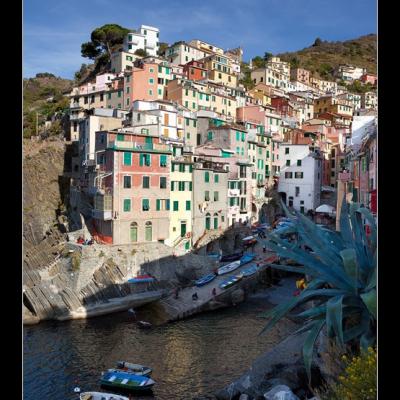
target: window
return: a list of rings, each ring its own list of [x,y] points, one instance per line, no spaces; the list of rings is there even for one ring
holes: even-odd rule
[[[180,191],[184,191],[185,189],[185,182],[183,181],[179,181],[178,184],[178,190]]]
[[[160,167],[167,167],[167,156],[165,155],[160,155]]]
[[[289,149],[287,146],[285,149],[285,154],[289,154]]]
[[[122,90],[118,90],[118,93],[117,94],[119,99],[122,95]]]
[[[291,179],[293,177],[293,173],[291,172],[285,172],[285,178],[287,179]]]
[[[107,96],[110,101],[111,98],[111,93],[107,93],[109,94]]]
[[[123,210],[124,212],[128,212],[131,211],[131,199],[124,199],[123,206]]]
[[[196,127],[197,125],[197,121],[195,120],[193,120],[193,127]],[[208,100],[208,99],[207,98],[207,100]]]
[[[153,91],[151,89],[148,91],[149,95],[153,95]]]
[[[295,178],[299,178],[302,179],[303,177],[303,172],[295,172]]]
[[[245,142],[245,134],[246,133],[242,132],[241,137],[242,142]]]
[[[192,106],[193,107],[191,108],[196,109],[196,105],[193,101]]]
[[[219,182],[219,176],[220,175],[216,174],[214,176],[214,182],[217,183]]]
[[[179,201],[173,201],[173,211],[179,211]]]
[[[132,154],[128,152],[124,152],[123,161],[123,165],[127,166],[131,166],[132,165],[131,163],[132,159],[131,158]]]
[[[154,79],[153,78],[149,78],[149,84],[154,84]]]
[[[220,192],[216,191],[214,193],[214,201],[218,201],[219,199],[219,193]]]
[[[167,185],[167,178],[165,177],[160,177],[160,189],[166,189]]]
[[[140,166],[144,166],[143,165],[147,166],[151,166],[151,155],[149,154],[140,154]]]
[[[186,210],[189,211],[191,210],[191,201],[189,200],[187,201],[186,202]]]
[[[300,187],[295,187],[295,196],[298,197],[300,193]]]
[[[236,131],[236,141],[240,141],[240,132]]]
[[[205,191],[205,201],[209,201],[210,200],[209,191]]]
[[[297,166],[301,166],[302,165],[302,161],[301,160],[297,160]]]
[[[123,179],[123,187],[126,188],[131,188],[131,176],[124,176]]]
[[[142,179],[142,187],[145,188],[149,188],[150,186],[150,177],[148,176],[143,176]]]
[[[104,99],[104,95],[102,92],[100,95],[100,101],[103,101]]]
[[[148,211],[150,210],[149,199],[142,199],[142,211]]]
[[[335,171],[331,171],[331,177],[335,177]]]
[[[209,172],[207,171],[205,171],[205,176],[204,174],[205,178],[205,182],[207,182],[208,184],[209,180]]]
[[[290,166],[290,160],[286,160],[286,166]]]

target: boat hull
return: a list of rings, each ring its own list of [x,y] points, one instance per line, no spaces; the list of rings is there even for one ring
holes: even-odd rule
[[[151,390],[155,383],[153,379],[143,376],[137,375],[123,371],[113,369],[106,372],[103,376],[100,381],[101,386],[126,390],[134,392],[141,392]]]
[[[199,287],[203,286],[207,284],[216,278],[216,276],[215,274],[210,275],[212,274],[206,276],[202,278],[201,278],[195,282],[196,286]]]
[[[223,275],[231,272],[238,268],[240,266],[240,262],[239,260],[225,266],[221,267],[217,270],[218,275]]]

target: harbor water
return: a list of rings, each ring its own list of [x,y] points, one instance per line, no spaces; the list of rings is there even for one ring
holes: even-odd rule
[[[250,367],[255,358],[270,349],[287,335],[294,327],[292,322],[283,319],[268,335],[258,336],[267,320],[260,318],[260,313],[272,307],[262,296],[256,296],[237,306],[198,315],[189,319],[155,327],[148,330],[142,330],[138,328],[131,313],[126,312],[85,320],[70,321],[65,323],[45,322],[24,328],[24,363],[23,368],[25,400],[44,400],[48,399],[69,400],[79,400],[79,395],[73,391],[76,386],[83,391],[108,391],[99,387],[101,371],[114,367],[117,361],[122,360],[145,365],[153,368],[152,378],[156,381],[152,394],[132,396],[136,399],[182,400],[191,399],[201,395],[211,395],[237,378]]]

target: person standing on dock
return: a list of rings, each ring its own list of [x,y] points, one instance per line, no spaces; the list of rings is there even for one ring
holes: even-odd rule
[[[216,294],[216,290],[215,286],[212,290],[212,295],[215,299]]]

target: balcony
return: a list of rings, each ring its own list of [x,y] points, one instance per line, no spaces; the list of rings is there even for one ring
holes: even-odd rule
[[[264,180],[257,180],[257,187],[264,187],[265,185],[265,184]]]
[[[228,197],[236,197],[240,195],[240,190],[238,189],[228,189]]]
[[[112,218],[112,211],[110,210],[99,210],[93,209],[92,212],[92,217],[95,219],[107,221],[105,220],[111,220]]]
[[[69,119],[70,117],[70,121],[76,121],[84,118],[82,117],[80,117],[79,114],[70,114]]]
[[[72,109],[77,108],[81,108],[81,104],[80,106],[79,102],[75,102],[71,104],[70,103],[70,108]]]
[[[135,151],[156,152],[161,152],[170,153],[171,151],[169,145],[157,143],[138,143],[134,142],[122,141],[114,140],[116,141],[110,141],[107,148],[111,148],[115,150],[131,150]]]

